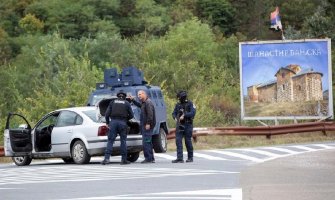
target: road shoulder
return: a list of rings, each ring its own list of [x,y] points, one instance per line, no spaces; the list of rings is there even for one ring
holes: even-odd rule
[[[306,153],[278,159],[255,165],[241,172],[240,180],[242,188],[244,200],[278,200],[286,199],[284,200],[313,200],[318,199],[329,200],[334,199],[335,193],[335,150],[324,150],[322,151]]]

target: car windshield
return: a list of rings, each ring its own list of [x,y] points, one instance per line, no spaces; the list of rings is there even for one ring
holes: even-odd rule
[[[104,117],[100,115],[97,111],[98,110],[86,110],[88,111],[83,111],[83,113],[87,116],[93,121],[99,123],[104,123],[106,122]]]

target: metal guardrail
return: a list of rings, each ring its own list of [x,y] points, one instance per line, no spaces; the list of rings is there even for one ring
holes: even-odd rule
[[[234,135],[257,136],[265,136],[270,139],[272,135],[277,135],[295,133],[302,133],[320,131],[326,134],[326,131],[335,131],[335,122],[310,122],[308,123],[293,124],[285,125],[266,126],[248,127],[244,126],[236,127],[205,127],[201,128],[201,127],[193,129],[193,136],[195,140],[197,136],[219,135]],[[175,128],[169,130],[169,134],[167,136],[168,141],[175,138]],[[4,147],[0,146],[0,157],[4,155]]]
[[[284,125],[266,126],[248,127],[244,126],[236,127],[215,127],[193,128],[193,137],[201,136],[214,135],[236,135],[257,136],[265,136],[270,139],[272,135],[277,135],[295,133],[300,133],[320,131],[326,134],[326,131],[335,131],[335,122],[309,122],[307,123],[294,124]],[[167,134],[167,139],[175,139],[175,129],[170,129],[168,136]]]
[[[2,146],[0,146],[0,157],[5,156],[4,149],[4,147]]]

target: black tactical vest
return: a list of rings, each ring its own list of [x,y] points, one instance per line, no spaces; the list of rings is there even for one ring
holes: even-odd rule
[[[112,111],[110,117],[112,119],[122,119],[127,120],[128,116],[127,106],[126,104],[126,100],[118,99],[116,99],[112,104]]]

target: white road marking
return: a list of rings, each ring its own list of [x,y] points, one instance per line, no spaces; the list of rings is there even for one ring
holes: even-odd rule
[[[210,160],[227,160],[227,159],[219,157],[217,157],[201,153],[195,153],[194,151],[194,157],[204,158]],[[185,152],[184,154],[186,154]]]
[[[325,149],[334,149],[335,147],[330,146],[323,144],[313,144],[313,146],[321,147]]]
[[[15,190],[22,189],[24,188],[0,188],[0,190]]]
[[[97,197],[79,198],[65,199],[61,199],[64,200],[95,200],[116,199],[125,200],[132,199],[136,200],[143,199],[210,199],[233,200],[242,200],[242,190],[241,188],[237,188],[235,189],[223,189],[205,190],[185,191],[173,192],[151,193],[140,194],[122,195],[111,196]]]
[[[172,160],[176,159],[176,157],[166,154],[154,154],[155,157],[163,158],[168,160]]]
[[[251,152],[259,154],[264,155],[271,157],[281,157],[281,155],[273,153],[266,151],[255,149],[240,149],[243,151]]]
[[[224,155],[226,155],[234,157],[241,158],[246,160],[250,160],[256,162],[261,162],[264,160],[260,159],[246,155],[238,153],[226,151],[214,150],[207,150],[210,152],[216,153]]]
[[[298,154],[300,152],[294,151],[280,147],[265,147],[262,149],[267,149],[272,150],[279,151],[287,153],[294,155],[294,154]]]
[[[0,170],[0,185],[15,185],[33,183],[67,182],[72,182],[100,180],[102,181],[107,180],[136,179],[148,178],[188,176],[223,174],[240,173],[236,172],[215,170],[183,169],[173,168],[143,168],[122,166],[118,167],[110,165],[104,166],[99,165],[83,166],[70,165],[66,166],[51,166],[24,168],[9,168]]]
[[[297,145],[293,146],[290,147],[292,147],[303,150],[308,151],[317,151],[317,149],[314,149],[309,147]]]

